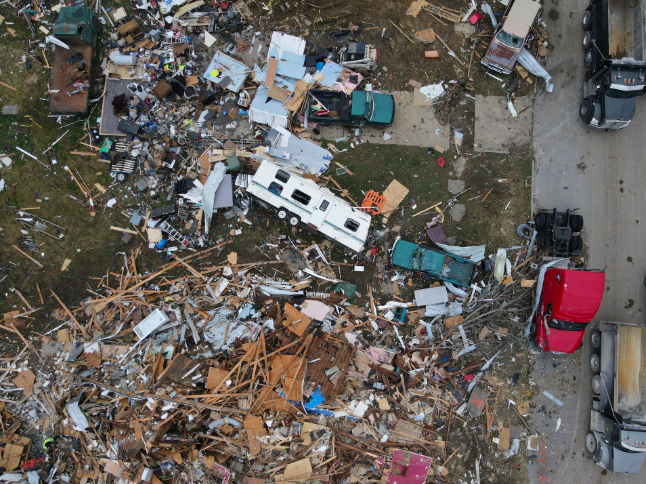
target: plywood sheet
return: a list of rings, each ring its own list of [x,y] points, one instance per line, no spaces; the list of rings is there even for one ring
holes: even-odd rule
[[[387,218],[396,210],[399,205],[409,193],[409,189],[396,180],[393,180],[383,193],[386,202],[382,210],[383,217]]]
[[[276,74],[278,66],[278,60],[274,58],[270,58],[268,61],[268,71],[265,80],[264,85],[268,88],[274,84]]]

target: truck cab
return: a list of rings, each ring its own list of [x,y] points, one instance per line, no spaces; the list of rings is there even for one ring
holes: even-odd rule
[[[444,251],[427,247],[402,239],[398,236],[391,250],[391,264],[410,270],[427,274],[432,277],[460,286],[470,286],[477,274],[477,264],[471,260],[462,258]]]
[[[622,129],[628,126],[635,112],[636,103],[634,98],[643,95],[646,70],[646,0],[591,0],[583,15],[582,21],[583,35],[582,42],[585,69],[584,98],[579,107],[579,116],[591,128],[605,131]]]
[[[632,66],[610,65],[601,69],[590,78],[584,85],[584,99],[579,108],[579,117],[592,128],[606,131],[622,129],[629,125],[635,113],[636,103],[635,98],[644,94],[646,66],[636,67]]]
[[[491,41],[490,45],[481,60],[482,64],[491,69],[504,74],[510,74],[514,68],[516,62],[529,35],[532,26],[540,8],[540,4],[529,0],[512,0],[507,7]]]
[[[555,353],[573,353],[580,347],[586,327],[592,321],[598,310],[603,296],[605,277],[604,272],[551,267],[545,271],[537,309],[534,315],[533,329],[536,344],[545,351]]]

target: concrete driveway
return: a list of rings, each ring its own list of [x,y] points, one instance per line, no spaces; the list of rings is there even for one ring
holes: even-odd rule
[[[578,107],[582,99],[583,67],[583,53],[580,47],[582,32],[580,21],[588,0],[544,0],[542,18],[546,21],[551,40],[556,46],[547,63],[547,69],[554,78],[554,93],[538,92],[534,114],[534,139],[535,163],[533,183],[533,208],[578,208],[584,219],[583,241],[588,247],[588,267],[606,269],[606,292],[597,320],[603,319],[644,324],[646,320],[646,288],[643,283],[646,272],[646,245],[644,226],[646,222],[646,173],[644,124],[646,120],[646,99],[637,99],[637,113],[630,127],[617,132],[598,132],[588,129],[578,117]],[[646,478],[646,469],[642,468],[640,475],[617,475],[596,466],[585,453],[584,439],[588,430],[591,401],[591,373],[587,363],[590,349],[587,334],[583,349],[573,356],[540,355],[531,378],[542,390],[547,389],[564,402],[561,408],[540,394],[533,401],[541,406],[534,416],[533,421],[546,440],[542,451],[533,453],[528,468],[530,482],[605,483],[643,483]],[[558,417],[563,422],[559,430],[555,430]]]

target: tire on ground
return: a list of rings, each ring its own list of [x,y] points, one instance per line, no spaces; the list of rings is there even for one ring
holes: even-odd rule
[[[522,238],[526,240],[531,240],[534,230],[529,225],[525,224],[520,224],[517,228],[517,235]]]

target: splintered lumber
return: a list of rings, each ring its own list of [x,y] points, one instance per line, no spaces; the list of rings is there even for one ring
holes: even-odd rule
[[[340,186],[331,176],[328,176],[329,180],[332,181],[335,186],[340,190],[341,190],[342,194],[356,206],[359,206],[356,201],[354,201],[347,191]]]
[[[429,211],[442,204],[442,202],[439,202],[434,205],[416,213],[411,216],[414,217],[420,215]]]
[[[16,249],[18,251],[24,256],[33,262],[41,268],[43,268],[42,264],[31,257],[20,249],[14,245],[12,243],[12,247]]]
[[[0,86],[3,86],[7,88],[12,90],[13,91],[17,91],[17,89],[5,83],[0,81]]]
[[[447,50],[450,56],[454,58],[461,66],[464,66],[464,63],[446,43],[437,33],[436,37],[442,44]]]
[[[410,42],[413,44],[417,43],[407,35],[403,30],[403,29],[390,19],[389,18],[390,23]]]
[[[111,226],[110,229],[114,231],[122,232],[134,235],[136,235],[139,233],[133,230],[127,229],[126,229],[114,226]]]
[[[87,337],[89,336],[83,327],[74,316],[72,312],[69,309],[57,295],[50,287],[50,291],[54,297],[66,313],[70,318],[77,328]]]

